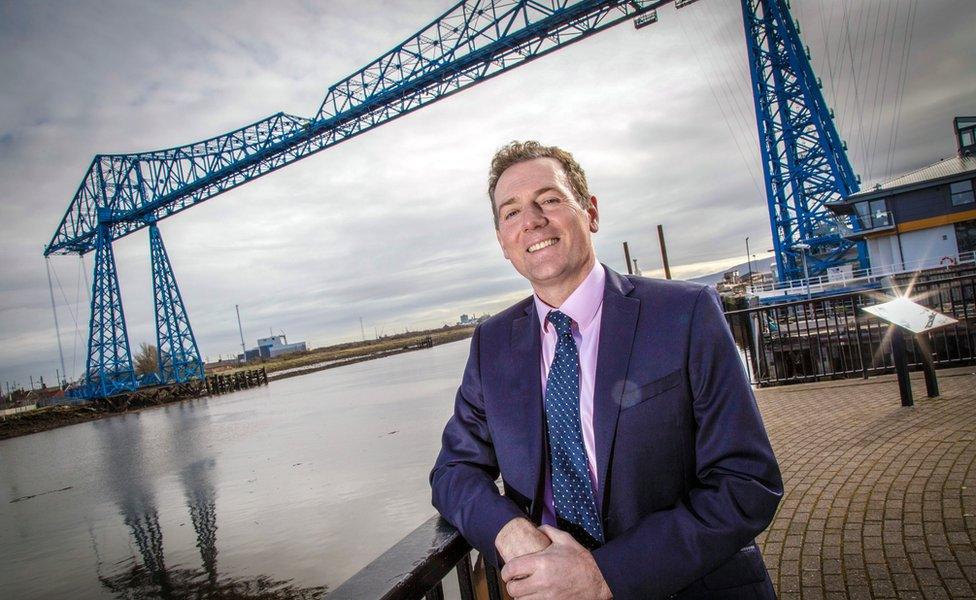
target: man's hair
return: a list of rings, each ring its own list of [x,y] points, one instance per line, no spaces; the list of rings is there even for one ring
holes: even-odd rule
[[[512,141],[498,150],[492,159],[488,182],[488,192],[495,228],[499,228],[499,216],[496,210],[493,196],[499,179],[503,172],[512,166],[518,163],[539,158],[551,158],[556,160],[560,163],[572,189],[573,194],[578,204],[585,210],[590,208],[590,195],[584,171],[569,152],[555,146],[545,146],[536,141],[529,140],[524,142]]]

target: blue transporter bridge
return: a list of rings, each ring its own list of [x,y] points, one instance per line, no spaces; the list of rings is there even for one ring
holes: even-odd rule
[[[462,0],[388,52],[329,88],[317,112],[309,118],[279,113],[225,134],[183,146],[134,154],[96,155],[44,254],[96,253],[85,385],[76,394],[86,397],[106,397],[138,388],[126,331],[112,242],[147,226],[150,230],[159,370],[141,383],[177,383],[203,378],[203,366],[184,305],[156,223],[196,204],[578,41],[629,20],[639,29],[658,22],[657,9],[672,3],[680,9],[696,0]],[[791,16],[787,0],[741,0],[771,224],[780,280],[796,278],[800,264],[810,257],[814,276],[839,263],[865,259],[863,247],[841,237],[827,205],[857,190],[857,182]]]

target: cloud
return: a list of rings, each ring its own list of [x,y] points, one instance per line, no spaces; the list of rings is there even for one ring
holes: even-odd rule
[[[240,305],[248,342],[270,330],[318,345],[359,338],[361,316],[369,333],[439,325],[464,313],[497,312],[529,290],[502,258],[493,238],[485,191],[488,162],[493,151],[511,139],[535,139],[564,146],[578,156],[601,203],[601,230],[595,241],[602,261],[625,271],[621,243],[626,239],[644,272],[660,269],[656,224],[664,224],[674,273],[687,278],[743,261],[745,236],[757,253],[771,247],[738,2],[699,2],[679,11],[664,7],[657,24],[637,31],[625,23],[219,196],[159,224],[203,355],[213,358],[239,351],[235,305]],[[0,220],[0,383],[43,373],[49,381],[59,364],[42,247],[49,240],[93,155],[171,147],[219,134],[279,111],[312,117],[330,85],[375,58],[447,9],[441,2],[369,4],[348,0],[325,3],[83,4],[8,3],[0,5]],[[887,153],[895,112],[889,104],[895,77],[875,103],[881,38],[859,33],[872,18],[884,19],[884,1],[869,0],[849,8],[851,55],[868,57],[845,69],[844,3],[796,1],[794,9],[828,93],[854,160],[877,155],[871,175],[885,177],[953,153],[950,118],[970,111],[974,51],[968,31],[976,6],[963,0],[918,9],[899,121],[899,144]],[[132,347],[154,337],[147,236],[143,230],[115,244]],[[87,292],[77,257],[52,257],[54,288],[69,374],[81,374],[87,325]],[[903,7],[897,18],[878,22],[907,23]],[[854,90],[865,95],[855,111]]]

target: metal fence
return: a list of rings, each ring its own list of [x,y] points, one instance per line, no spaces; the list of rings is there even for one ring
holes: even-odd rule
[[[726,312],[727,320],[746,363],[753,385],[764,386],[854,377],[895,371],[890,342],[895,330],[887,323],[863,311],[863,307],[879,304],[905,294],[917,303],[957,319],[958,323],[926,334],[938,367],[974,364],[976,306],[974,300],[975,276],[968,276],[919,282],[905,290],[890,288],[878,291],[867,291],[789,303]],[[913,337],[905,339],[910,366],[920,367],[921,356]]]

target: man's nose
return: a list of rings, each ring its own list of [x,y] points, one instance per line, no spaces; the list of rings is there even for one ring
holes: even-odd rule
[[[542,210],[539,206],[536,205],[523,211],[523,227],[525,231],[527,231],[544,226],[549,223]]]

